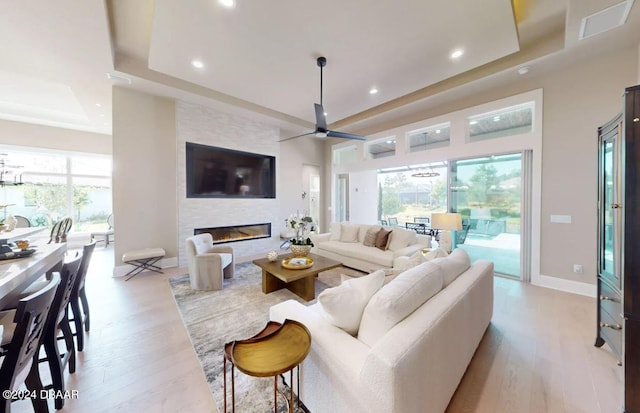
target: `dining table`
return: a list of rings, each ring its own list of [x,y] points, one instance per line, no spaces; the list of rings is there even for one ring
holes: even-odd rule
[[[39,227],[26,227],[16,228],[11,231],[4,231],[0,232],[0,245],[5,244],[18,240],[24,239],[37,233],[42,231],[47,228],[41,226]]]
[[[4,259],[0,261],[0,310],[4,309],[7,304],[15,301],[16,297],[29,285],[42,276],[53,271],[60,271],[64,260],[67,248],[65,243],[57,243],[53,244],[47,244],[30,247],[35,250],[30,256],[21,258]]]

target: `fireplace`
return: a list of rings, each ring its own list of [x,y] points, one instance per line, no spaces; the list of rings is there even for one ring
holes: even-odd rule
[[[254,224],[218,227],[202,228],[198,228],[194,229],[194,235],[205,233],[209,233],[212,235],[214,244],[251,240],[271,237],[271,223],[264,223],[262,224]]]

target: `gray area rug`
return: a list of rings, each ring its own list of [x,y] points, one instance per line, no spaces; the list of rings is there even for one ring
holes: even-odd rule
[[[223,413],[223,350],[224,344],[231,341],[250,337],[261,331],[269,319],[269,307],[292,298],[306,304],[312,304],[306,302],[289,291],[284,289],[268,294],[263,294],[261,290],[261,269],[250,262],[236,265],[234,278],[224,280],[223,289],[219,291],[195,291],[190,288],[188,275],[172,278],[169,281],[179,310],[205,374],[219,411]],[[261,413],[273,412],[273,378],[254,378],[236,371],[236,411],[241,412]],[[341,267],[320,273],[316,281],[316,296],[325,289],[340,284],[340,273],[355,275],[363,274],[355,270]],[[230,387],[230,367],[227,365],[227,410],[230,411],[231,398]],[[279,412],[286,412],[286,403],[283,397],[278,397]]]

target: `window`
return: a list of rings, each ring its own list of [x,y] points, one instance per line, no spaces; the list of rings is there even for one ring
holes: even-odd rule
[[[423,151],[429,148],[434,148],[448,146],[450,141],[450,123],[439,124],[428,128],[412,131],[407,133],[408,152],[414,152]]]
[[[478,115],[472,116],[468,118],[468,138],[470,142],[497,138],[528,133],[532,131],[533,114],[534,102],[529,102],[522,104]]]
[[[382,139],[366,144],[366,152],[367,158],[372,159],[376,159],[390,156],[394,156],[396,152],[396,141],[395,137],[389,137]]]
[[[340,147],[333,150],[333,161],[334,165],[342,165],[348,163],[355,162],[357,159],[357,147],[354,145],[344,147]]]
[[[3,148],[2,152],[6,154],[5,161],[16,168],[21,177],[22,185],[7,185],[0,188],[0,204],[8,206],[0,219],[9,214],[26,216],[33,226],[47,226],[67,215],[75,221],[71,231],[78,232],[86,232],[103,227],[112,210],[111,189],[111,160],[109,156],[85,154],[66,154],[58,152],[40,152]]]
[[[395,168],[387,168],[378,170],[378,220],[388,223],[393,222],[404,227],[408,223],[428,223],[432,212],[447,212],[447,179],[448,171],[446,162],[438,162],[436,163]]]

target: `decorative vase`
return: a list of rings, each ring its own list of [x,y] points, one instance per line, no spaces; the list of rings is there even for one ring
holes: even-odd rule
[[[4,223],[6,232],[10,232],[14,230],[17,224],[17,220],[13,215],[9,215],[5,218]]]
[[[296,257],[306,257],[309,253],[312,247],[309,245],[291,245],[290,248],[295,258]]]
[[[266,258],[271,262],[275,262],[278,258],[278,254],[277,251],[273,250],[271,250],[266,254]]]

